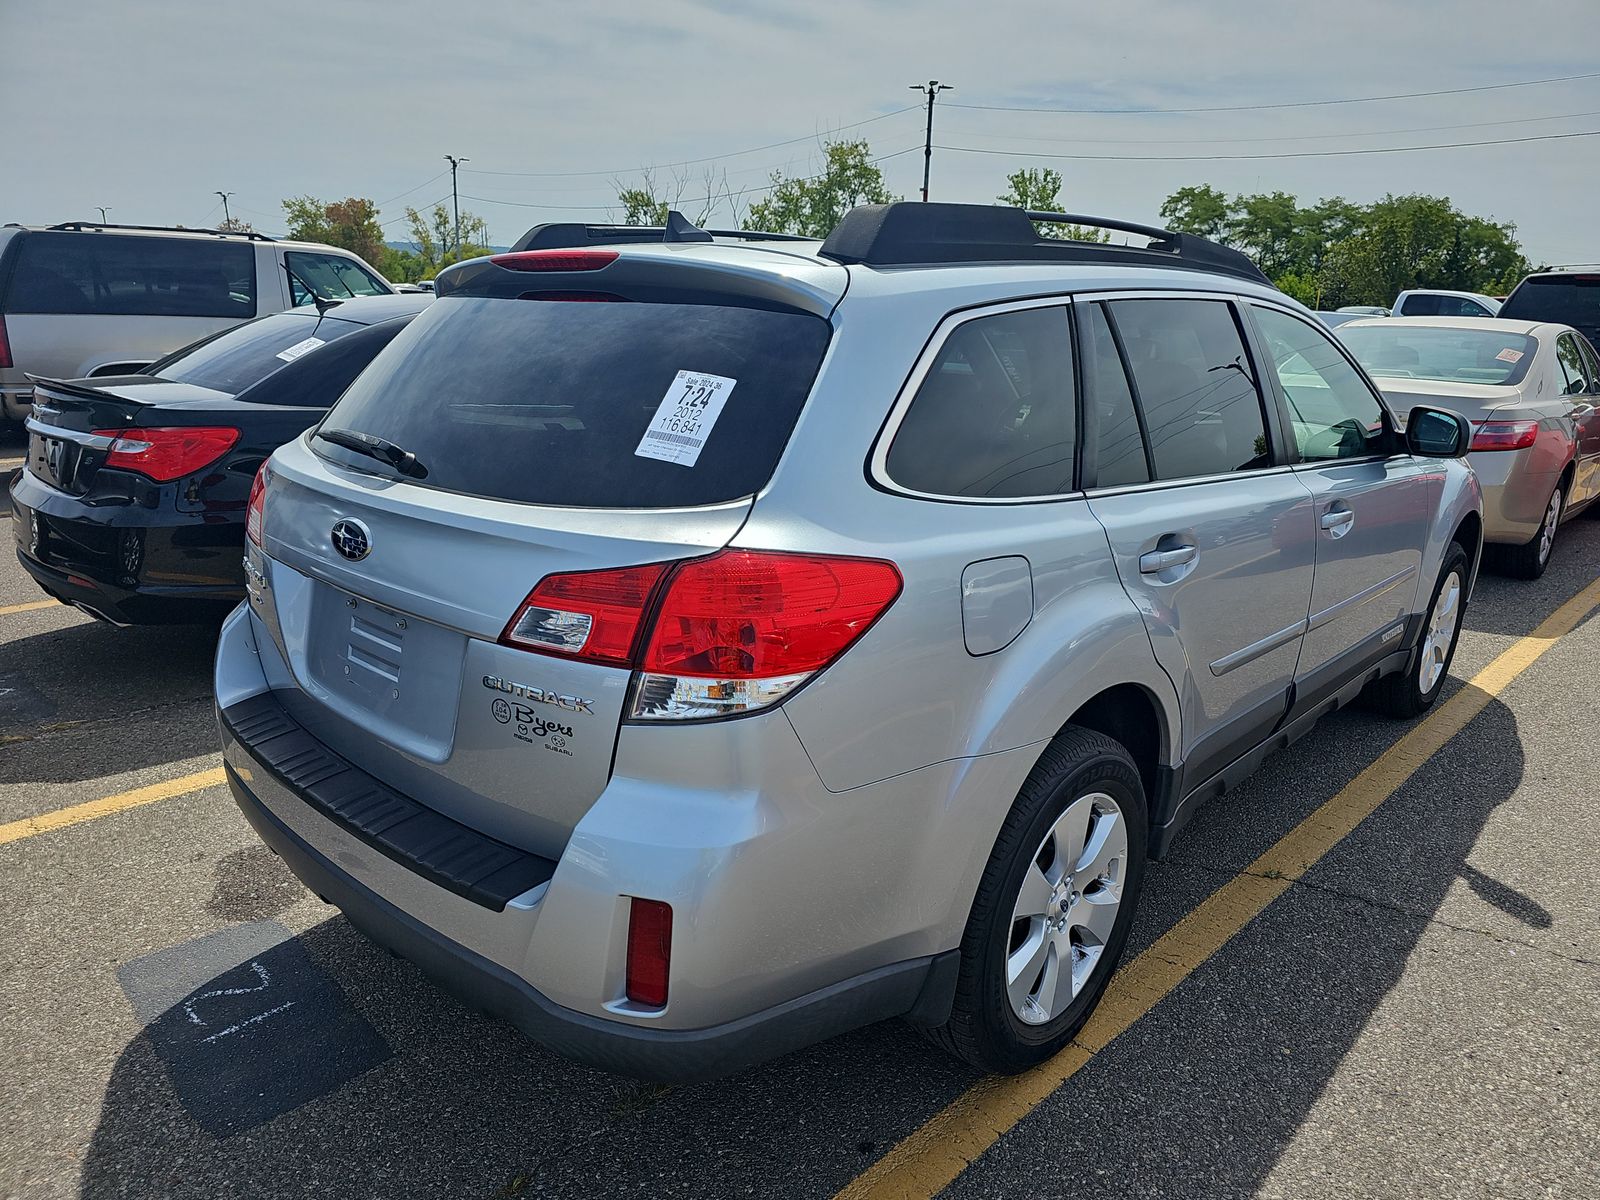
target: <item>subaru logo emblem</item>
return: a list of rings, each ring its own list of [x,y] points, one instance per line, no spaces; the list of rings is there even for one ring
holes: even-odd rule
[[[333,546],[340,555],[351,561],[363,560],[371,552],[370,532],[361,521],[345,518],[334,523],[331,532],[331,541]]]

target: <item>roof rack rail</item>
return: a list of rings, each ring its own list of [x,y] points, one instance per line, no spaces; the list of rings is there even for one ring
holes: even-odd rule
[[[1115,219],[1073,214],[1030,211],[999,205],[911,202],[857,207],[844,215],[818,252],[837,261],[872,266],[902,266],[986,262],[1062,262],[1154,266],[1216,272],[1271,285],[1257,265],[1242,252],[1196,236]],[[1040,237],[1034,222],[1094,227],[1150,238],[1143,247]]]
[[[669,210],[667,225],[649,226],[561,222],[541,224],[530,228],[511,248],[512,252],[541,249],[569,249],[588,245],[702,241],[724,238],[746,241],[816,241],[803,235],[748,230],[700,229],[674,210]]]
[[[224,237],[238,237],[250,240],[272,242],[278,240],[268,235],[254,231],[238,231],[199,227],[163,226],[80,221],[71,221],[51,225],[46,228],[51,231],[118,230],[195,233]]]

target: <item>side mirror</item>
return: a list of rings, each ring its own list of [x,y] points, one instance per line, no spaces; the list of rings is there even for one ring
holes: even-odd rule
[[[1406,423],[1405,435],[1407,448],[1412,454],[1425,457],[1461,457],[1467,453],[1472,441],[1472,427],[1465,418],[1446,410],[1419,406],[1411,410]]]

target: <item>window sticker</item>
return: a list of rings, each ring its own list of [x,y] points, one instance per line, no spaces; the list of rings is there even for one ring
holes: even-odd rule
[[[635,451],[637,456],[693,467],[737,381],[732,378],[680,369],[660,404]]]
[[[1498,360],[1513,364],[1517,363],[1524,355],[1523,351],[1510,348],[1507,348],[1502,350],[1495,356]]]
[[[291,362],[309,352],[325,344],[324,340],[316,337],[309,337],[280,351],[275,357],[286,362]]]

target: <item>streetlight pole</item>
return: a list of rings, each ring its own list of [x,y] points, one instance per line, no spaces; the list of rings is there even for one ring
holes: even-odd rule
[[[109,206],[95,206],[101,214],[101,224],[109,224],[107,214],[109,210]]]
[[[231,225],[231,214],[228,202],[229,197],[235,193],[218,190],[213,193],[218,195],[221,200],[225,213],[225,225]]]
[[[911,89],[925,92],[927,99],[927,112],[925,142],[925,156],[924,179],[922,189],[922,201],[926,203],[929,199],[929,179],[931,171],[932,135],[934,106],[936,94],[945,90],[954,90],[952,85],[943,84],[936,80],[931,80],[925,85],[909,85]]]
[[[443,157],[450,163],[452,179],[452,203],[454,216],[455,236],[456,252],[460,253],[461,241],[458,192],[457,187],[457,170],[460,164],[468,162],[471,160],[447,154]]]

